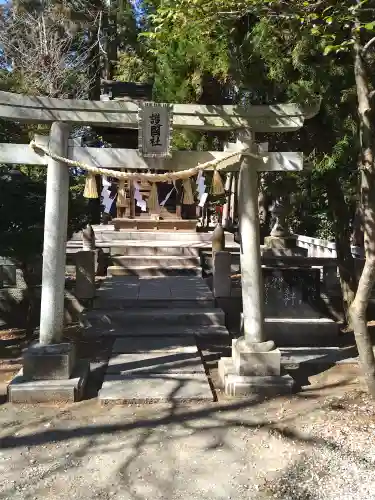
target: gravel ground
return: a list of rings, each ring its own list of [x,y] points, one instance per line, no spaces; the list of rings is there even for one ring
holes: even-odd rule
[[[0,406],[0,499],[48,499],[183,500],[256,500],[276,499],[281,500],[368,500],[375,499],[375,404],[360,392],[355,382],[356,372],[337,367],[326,373],[315,377],[303,393],[292,398],[281,398],[267,402],[229,401],[215,404],[174,407],[163,405],[102,407],[94,400],[64,407]]]

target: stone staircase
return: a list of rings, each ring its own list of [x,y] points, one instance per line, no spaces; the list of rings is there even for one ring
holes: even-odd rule
[[[173,231],[157,231],[153,232],[145,231],[115,231],[113,226],[94,226],[97,247],[103,250],[107,255],[109,264],[107,270],[108,276],[117,276],[154,277],[183,275],[190,276],[201,276],[202,272],[201,263],[201,256],[203,251],[211,252],[211,244],[212,232],[202,233],[194,231],[187,232]],[[67,254],[73,254],[82,248],[81,234],[75,234],[67,245]],[[226,233],[226,245],[228,249],[238,248],[238,244],[234,242],[234,234]]]
[[[118,247],[114,247],[110,249],[110,264],[107,271],[109,276],[156,276],[191,275],[201,275],[199,248],[190,245],[177,245],[178,242],[172,242],[172,247],[166,243],[161,245],[156,245],[152,242],[147,242],[147,245],[139,245],[129,244]]]
[[[197,339],[222,336],[229,339],[229,334],[225,326],[225,316],[223,311],[215,307],[211,291],[200,276],[181,276],[159,277],[108,277],[99,290],[94,309],[84,314],[81,320],[86,338],[110,337],[115,339],[99,397],[101,403],[134,403],[159,402],[212,401],[214,397],[197,344]]]

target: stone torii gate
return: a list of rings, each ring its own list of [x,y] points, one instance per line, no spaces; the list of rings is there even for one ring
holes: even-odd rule
[[[264,333],[263,292],[259,235],[257,175],[259,171],[299,171],[304,167],[301,153],[259,153],[255,140],[256,132],[282,132],[295,131],[302,127],[305,119],[313,117],[319,111],[319,106],[304,109],[294,104],[263,106],[233,106],[173,105],[173,128],[185,129],[237,131],[239,138],[235,144],[229,144],[225,152],[174,152],[171,158],[145,158],[136,150],[108,148],[83,148],[69,140],[71,125],[104,125],[109,127],[138,128],[138,105],[136,101],[116,102],[112,101],[100,102],[55,99],[0,92],[0,118],[24,122],[52,124],[49,137],[36,136],[36,142],[48,147],[51,153],[96,167],[109,168],[183,170],[214,159],[222,159],[227,171],[239,171],[239,195],[238,210],[240,225],[243,310],[243,337],[233,342],[233,356],[231,362],[222,362],[220,368],[223,381],[231,386],[230,392],[237,394],[236,387],[255,387],[266,383],[279,388],[290,383],[280,376],[280,354],[271,341],[267,341]],[[0,163],[48,165],[46,196],[41,311],[39,343],[24,354],[23,370],[9,386],[10,400],[15,391],[28,393],[23,399],[35,402],[56,399],[56,392],[62,395],[64,399],[77,400],[87,374],[87,367],[77,371],[73,346],[62,344],[67,226],[69,183],[69,170],[66,164],[36,152],[27,145],[0,144]],[[238,151],[238,155],[226,159],[229,150]],[[17,400],[23,401],[20,394]]]

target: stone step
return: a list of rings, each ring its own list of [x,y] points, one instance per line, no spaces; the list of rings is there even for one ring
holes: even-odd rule
[[[126,404],[165,403],[165,402],[182,403],[205,401],[213,401],[214,399],[208,380],[205,374],[176,374],[166,373],[164,374],[153,374],[119,375],[109,374],[105,376],[103,385],[98,395],[99,401],[103,404]]]
[[[193,256],[198,255],[201,250],[211,252],[211,241],[169,241],[147,240],[134,241],[109,239],[110,240],[100,241],[96,240],[95,244],[96,248],[100,248],[104,251],[108,250],[114,255],[119,255],[138,254],[137,249],[145,255],[152,254],[157,251],[157,254],[178,255],[192,254]],[[67,243],[66,248],[66,253],[73,253],[81,250],[83,245],[81,240],[72,240]],[[238,252],[239,246],[236,242],[227,242],[225,248],[229,251]],[[169,251],[170,248],[174,250]]]
[[[229,340],[230,337],[227,328],[223,325],[165,325],[139,325],[128,327],[126,325],[116,324],[99,321],[90,321],[86,320],[82,322],[83,326],[83,336],[87,338],[113,337],[126,338],[131,338],[135,341],[145,337],[183,338],[190,338],[193,336],[200,338],[214,338],[221,337]]]
[[[107,275],[111,277],[112,276],[124,276],[147,277],[154,277],[177,276],[200,276],[202,272],[201,269],[195,266],[187,267],[175,267],[163,268],[157,265],[156,266],[144,265],[134,265],[130,267],[126,268],[119,266],[114,265],[107,268]]]
[[[125,269],[142,266],[155,267],[159,267],[163,269],[176,268],[189,268],[187,269],[195,268],[200,266],[200,262],[199,258],[179,255],[175,256],[171,255],[126,255],[122,256],[112,256],[111,260],[114,267],[121,267]]]
[[[171,306],[179,308],[204,308],[202,309],[213,308],[215,305],[215,298],[198,298],[192,299],[188,298],[174,299],[160,298],[138,299],[110,297],[107,298],[103,297],[98,297],[94,299],[93,308],[95,310],[114,310],[119,309],[121,310],[134,308],[157,309],[169,309]]]
[[[95,308],[100,307],[104,309],[115,309],[153,307],[160,308],[164,306],[167,310],[173,307],[214,307],[212,293],[205,282],[200,278],[195,276],[159,277],[144,278],[119,276],[108,278],[102,282],[101,286],[97,291],[97,297],[95,301]]]
[[[199,241],[196,247],[193,241],[191,245],[189,242],[178,245],[178,242],[171,242],[171,246],[166,242],[159,242],[163,245],[157,245],[152,242],[145,242],[141,244],[135,244],[138,242],[130,242],[133,244],[127,244],[111,247],[110,252],[112,256],[142,256],[146,257],[151,256],[172,256],[199,257],[200,250],[199,246],[200,245]]]
[[[205,371],[201,357],[198,352],[194,353],[178,352],[143,352],[139,353],[128,353],[112,355],[108,363],[107,375],[112,374],[127,375],[160,374],[175,373],[173,374],[192,373],[198,373],[204,375]]]
[[[152,232],[148,231],[116,231],[113,229],[104,229],[105,226],[96,226],[94,229],[96,240],[97,242],[120,241],[126,240],[141,241],[168,241],[203,242],[210,243],[212,240],[212,232],[202,232],[190,231],[192,232],[164,231],[160,230]],[[231,233],[225,233],[225,239],[229,242],[234,242],[234,235]],[[81,233],[75,233],[70,241],[81,241]]]
[[[328,318],[265,318],[265,333],[266,337],[275,341],[276,345],[281,347],[292,346],[331,346],[337,343],[339,335],[339,325],[334,321]]]
[[[225,314],[221,309],[183,308],[176,308],[172,306],[172,309],[142,309],[103,311],[92,311],[82,314],[82,322],[85,326],[89,324],[93,326],[108,325],[115,327],[121,327],[125,329],[129,332],[139,329],[143,330],[147,329],[152,331],[156,328],[160,330],[166,327],[174,327],[189,326],[193,327],[200,326],[225,326]]]
[[[197,354],[198,352],[194,335],[190,335],[185,337],[133,337],[119,338],[115,340],[112,349],[112,355],[128,353],[161,353],[159,352],[168,353],[192,353]]]

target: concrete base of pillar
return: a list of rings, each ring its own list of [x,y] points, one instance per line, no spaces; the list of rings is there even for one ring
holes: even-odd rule
[[[70,379],[76,362],[76,356],[75,345],[68,343],[62,343],[51,345],[44,345],[36,344],[23,351],[23,374],[26,380],[65,380]]]
[[[25,350],[23,354],[23,367],[10,383],[8,387],[8,400],[13,403],[42,403],[73,402],[81,400],[89,374],[89,363],[85,361],[77,361],[75,346],[69,343],[61,343],[52,345],[44,345],[36,344]]]
[[[89,373],[89,363],[85,361],[81,361],[76,364],[70,379],[29,380],[24,377],[22,368],[9,384],[8,389],[8,402],[22,404],[75,402],[82,400]]]
[[[225,357],[220,359],[218,366],[219,378],[226,395],[231,396],[241,396],[268,397],[291,392],[294,386],[294,380],[288,375],[283,375],[281,371],[281,352],[275,346],[273,341],[269,341],[251,344],[247,343],[243,337],[232,341],[232,358]]]
[[[249,345],[242,336],[241,338],[232,340],[232,360],[235,373],[242,376],[260,377],[279,376],[281,371],[281,352],[277,349],[272,341]]]
[[[293,379],[290,375],[268,376],[249,376],[239,375],[236,371],[232,358],[221,358],[218,365],[219,376],[223,388],[226,395],[236,397],[252,397],[256,398],[263,397],[271,397],[284,394],[290,394],[293,390],[295,384]]]
[[[273,236],[269,236],[265,238],[265,248],[263,252],[263,256],[276,256],[274,257],[287,256],[291,257],[296,256],[301,256],[306,257],[308,252],[307,249],[301,248],[297,246],[297,237],[292,235],[288,236],[279,237]]]

